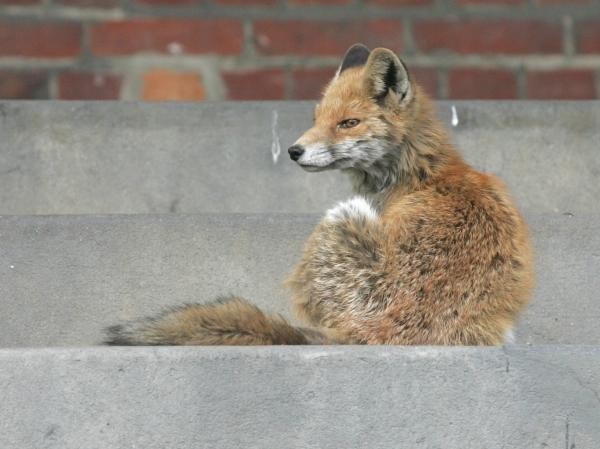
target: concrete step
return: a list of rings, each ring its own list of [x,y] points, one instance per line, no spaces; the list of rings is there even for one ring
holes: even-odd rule
[[[103,328],[118,321],[157,312],[164,306],[196,301],[207,302],[219,295],[232,293],[244,296],[263,308],[288,316],[288,295],[280,285],[284,277],[299,258],[305,240],[319,217],[315,215],[164,215],[63,216],[0,216],[0,317],[0,347],[93,345],[101,341]],[[600,310],[597,303],[600,278],[600,215],[582,214],[531,213],[526,215],[533,235],[536,255],[537,284],[533,301],[523,316],[517,330],[517,341],[523,343],[553,343],[596,344],[600,343]]]
[[[313,102],[168,104],[93,102],[47,102],[0,102],[0,214],[162,213],[167,212],[321,212],[330,204],[349,195],[349,184],[341,173],[306,174],[288,159],[286,149],[311,123]],[[600,102],[471,102],[440,102],[439,113],[466,159],[481,169],[499,174],[506,182],[520,206],[528,211],[600,212],[600,196],[598,144],[600,140]],[[453,107],[458,121],[452,127]]]
[[[30,349],[0,350],[0,448],[94,449],[135,448],[153,449],[232,448],[290,449],[387,448],[469,449],[530,448],[596,448],[600,439],[600,347],[560,346],[485,348],[377,347],[324,347],[211,348],[207,347]]]

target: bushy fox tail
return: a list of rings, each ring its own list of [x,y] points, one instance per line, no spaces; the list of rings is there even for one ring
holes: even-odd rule
[[[315,330],[294,327],[288,323],[279,315],[267,315],[255,306],[240,298],[234,297],[226,297],[209,304],[191,304],[170,309],[157,316],[133,321],[107,328],[108,337],[104,342],[109,345],[294,345],[325,344],[329,343],[325,335]]]

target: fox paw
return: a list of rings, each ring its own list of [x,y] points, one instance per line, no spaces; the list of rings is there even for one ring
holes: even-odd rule
[[[377,218],[377,213],[369,201],[365,198],[361,196],[355,196],[348,200],[339,203],[334,207],[326,212],[325,221],[335,222],[353,219],[373,220]]]

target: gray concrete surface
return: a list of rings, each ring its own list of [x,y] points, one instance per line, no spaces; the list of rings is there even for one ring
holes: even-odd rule
[[[600,347],[570,346],[526,347],[510,346],[503,348],[356,347],[217,348],[104,348],[0,350],[0,447],[7,449],[47,448],[52,449],[195,448],[318,449],[410,448],[449,449],[553,448],[557,449],[596,448],[600,439]]]
[[[167,212],[321,212],[333,202],[347,196],[349,183],[340,173],[306,174],[288,159],[286,149],[311,123],[312,102],[219,103],[190,104],[86,102],[0,102],[0,214],[162,213]],[[600,156],[600,102],[441,102],[439,113],[466,159],[479,168],[499,174],[506,181],[521,208],[532,211],[584,212],[600,210]],[[458,125],[451,127],[451,106],[456,106]]]
[[[318,217],[313,215],[189,215],[166,214],[151,216],[117,216],[0,217],[0,318],[0,347],[92,345],[101,341],[103,328],[120,320],[155,313],[165,306],[189,302],[213,300],[217,295],[232,293],[246,297],[267,310],[289,315],[287,292],[281,286],[281,282],[301,253],[302,245]],[[533,236],[536,254],[537,286],[532,304],[523,316],[517,330],[517,341],[523,343],[551,343],[596,344],[600,342],[598,295],[600,288],[600,218],[596,215],[568,214],[527,214]]]

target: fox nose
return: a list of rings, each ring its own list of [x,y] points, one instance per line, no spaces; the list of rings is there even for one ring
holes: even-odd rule
[[[290,157],[293,161],[296,161],[301,157],[305,150],[304,149],[301,145],[292,145],[288,150]]]

